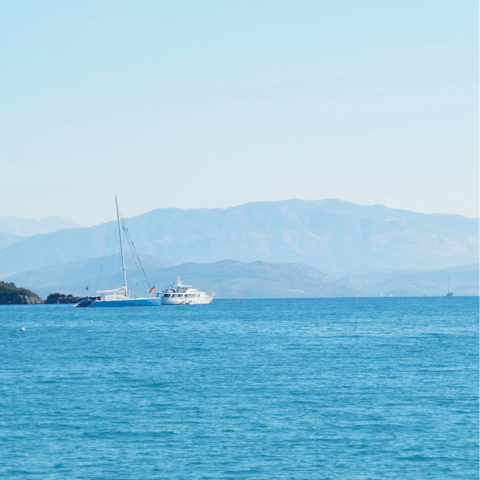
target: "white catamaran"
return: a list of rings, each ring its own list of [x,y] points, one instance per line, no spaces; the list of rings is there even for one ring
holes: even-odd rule
[[[124,223],[121,221],[118,206],[118,201],[116,195],[115,197],[121,254],[122,262],[122,266],[124,285],[118,288],[111,290],[96,291],[95,295],[81,300],[75,307],[122,307],[145,306],[160,306],[162,302],[158,296],[152,296],[137,298],[130,297],[127,285],[127,278],[125,264],[124,251],[122,237],[122,226],[129,244],[134,247]],[[141,267],[140,260],[133,247],[132,253],[137,263]],[[156,289],[153,286],[148,293],[150,294]],[[145,273],[143,272],[144,277],[146,281]]]

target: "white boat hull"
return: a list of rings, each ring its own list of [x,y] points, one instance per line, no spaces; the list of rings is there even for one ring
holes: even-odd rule
[[[213,299],[213,295],[206,295],[202,297],[192,298],[177,298],[167,297],[169,298],[163,297],[161,299],[161,305],[191,305],[210,304]]]

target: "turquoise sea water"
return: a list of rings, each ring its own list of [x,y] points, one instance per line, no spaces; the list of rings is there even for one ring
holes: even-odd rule
[[[211,306],[149,307],[110,309],[75,309],[70,306],[42,306],[0,307],[0,478],[17,479],[442,479],[478,478],[478,391],[479,385],[478,298],[411,298],[215,301]]]

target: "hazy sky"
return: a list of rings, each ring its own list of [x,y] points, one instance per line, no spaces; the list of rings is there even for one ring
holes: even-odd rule
[[[424,212],[456,213],[478,217],[478,8],[476,0],[348,1],[125,1],[18,1],[2,3],[0,37],[0,214],[36,218],[59,214],[89,226],[110,219],[113,195],[118,194],[125,217],[161,207],[226,207],[257,200],[338,198],[362,204],[378,204]]]

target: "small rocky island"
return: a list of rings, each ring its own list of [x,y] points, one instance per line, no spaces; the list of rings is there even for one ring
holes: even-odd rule
[[[53,294],[48,295],[48,296],[44,303],[47,304],[75,304],[79,302],[82,298],[81,297],[77,297],[70,294],[53,293]]]
[[[18,287],[17,288],[13,282],[8,283],[0,281],[0,305],[10,305],[33,304],[41,304],[45,302],[41,299],[38,295],[31,291],[25,288]]]

